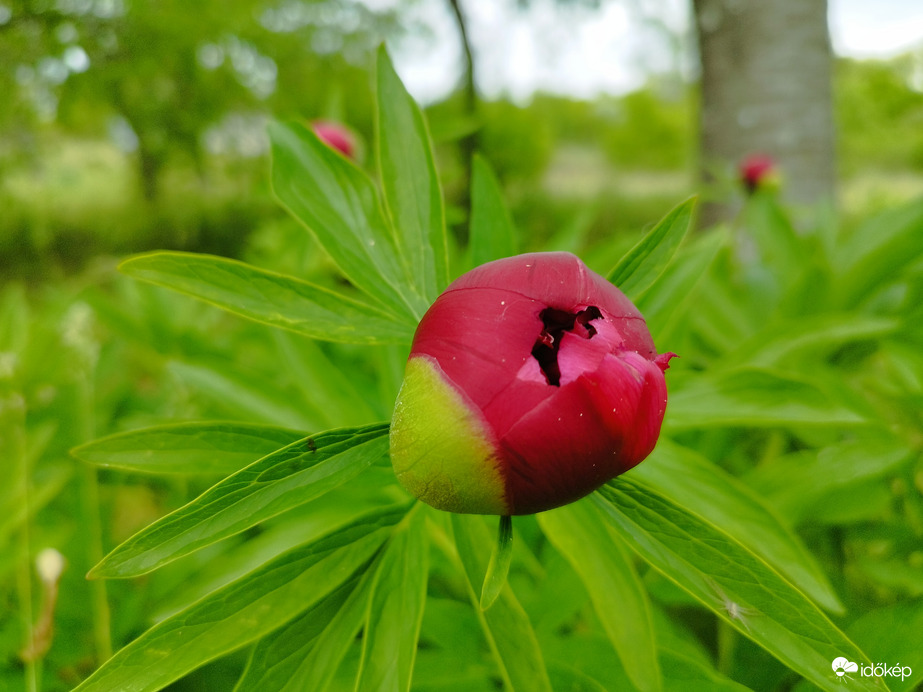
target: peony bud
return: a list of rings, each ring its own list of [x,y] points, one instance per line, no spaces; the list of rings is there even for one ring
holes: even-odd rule
[[[355,158],[355,139],[353,134],[344,126],[338,123],[330,121],[314,121],[311,126],[316,135],[325,143],[329,146],[339,151],[346,157],[351,159]]]
[[[740,179],[749,195],[760,189],[775,189],[779,187],[780,179],[773,157],[762,154],[754,154],[747,157],[740,163],[739,172]]]
[[[398,479],[409,492],[437,509],[463,513],[515,515],[539,512],[573,502],[638,464],[652,451],[660,432],[667,396],[664,372],[673,353],[658,355],[642,315],[620,291],[570,253],[557,252],[527,254],[487,263],[461,276],[432,304],[417,328],[391,425],[391,458]]]

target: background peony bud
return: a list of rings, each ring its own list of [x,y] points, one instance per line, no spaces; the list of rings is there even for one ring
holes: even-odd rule
[[[764,154],[754,154],[744,158],[739,167],[739,176],[748,194],[752,194],[759,189],[774,189],[779,186],[780,180],[775,161],[772,157]]]
[[[436,508],[454,512],[504,515],[540,512],[577,500],[642,461],[652,450],[659,435],[667,398],[664,373],[673,354],[658,355],[642,315],[620,291],[568,252],[527,254],[487,263],[458,278],[432,305],[417,328],[391,427],[391,458],[397,477],[409,492]]]
[[[348,158],[354,159],[356,146],[354,136],[345,126],[334,122],[321,120],[312,122],[311,126],[316,135],[325,143],[329,146],[338,150]]]

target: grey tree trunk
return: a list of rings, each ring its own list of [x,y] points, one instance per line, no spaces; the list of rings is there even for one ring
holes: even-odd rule
[[[704,180],[714,180],[716,170],[734,171],[743,157],[755,153],[767,154],[776,160],[783,179],[783,199],[800,205],[833,198],[835,189],[835,152],[832,98],[832,56],[827,23],[827,0],[693,0],[702,70],[701,157]],[[707,224],[728,217],[729,205],[713,203],[704,206],[702,221]]]

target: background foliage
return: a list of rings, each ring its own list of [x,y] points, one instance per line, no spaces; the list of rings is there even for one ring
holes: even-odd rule
[[[918,185],[919,92],[908,88],[913,62],[840,63],[841,158],[847,193],[843,211],[782,209],[770,192],[741,200],[740,216],[726,227],[686,233],[694,216],[690,178],[693,93],[653,83],[639,93],[589,104],[544,95],[528,106],[485,103],[479,122],[483,156],[474,166],[470,236],[466,239],[456,139],[472,127],[452,100],[429,108],[428,128],[384,59],[348,64],[341,50],[321,58],[293,39],[290,60],[276,59],[278,80],[325,85],[315,90],[285,88],[259,99],[228,57],[220,67],[183,76],[166,60],[151,61],[144,85],[163,79],[175,89],[211,78],[210,103],[166,125],[154,111],[147,125],[178,134],[163,141],[111,101],[90,69],[44,87],[61,98],[61,118],[42,124],[39,91],[5,104],[4,194],[4,274],[28,279],[5,282],[0,301],[0,450],[9,476],[0,493],[0,597],[13,617],[0,620],[0,687],[35,689],[297,689],[802,689],[835,687],[831,659],[899,662],[921,672],[923,490],[922,203],[892,203]],[[415,322],[449,277],[492,257],[532,249],[569,249],[622,286],[646,315],[659,348],[679,353],[668,374],[671,396],[663,438],[652,459],[579,504],[515,522],[510,584],[487,612],[478,603],[497,527],[477,517],[451,517],[414,504],[396,484],[387,459],[386,429]],[[83,44],[94,62],[109,29],[127,46],[139,31],[196,35],[188,26],[62,6],[3,32],[43,40],[5,44],[24,64],[68,45],[66,24],[101,41]],[[271,200],[263,150],[208,149],[210,127],[249,108],[292,117],[271,127],[273,191],[290,215]],[[363,136],[366,151],[358,167],[324,147],[298,119],[337,113]],[[232,53],[231,35],[256,47],[287,43],[266,27],[241,37],[248,17],[216,16],[217,35],[197,38]],[[67,562],[59,579],[41,579],[34,557],[45,546],[59,549]],[[111,116],[130,122],[137,148],[123,152],[101,129]],[[144,183],[144,137],[162,145],[154,188]],[[173,248],[129,259],[120,277],[99,253]],[[371,34],[363,14],[353,41]]]

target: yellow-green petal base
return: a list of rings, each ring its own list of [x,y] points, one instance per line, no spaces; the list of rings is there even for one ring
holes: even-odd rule
[[[478,411],[474,410],[445,378],[441,370],[429,357],[415,356],[408,361],[404,381],[397,400],[390,431],[391,461],[398,479],[408,492],[437,509],[459,513],[503,515],[509,514],[504,484],[489,432]]]

